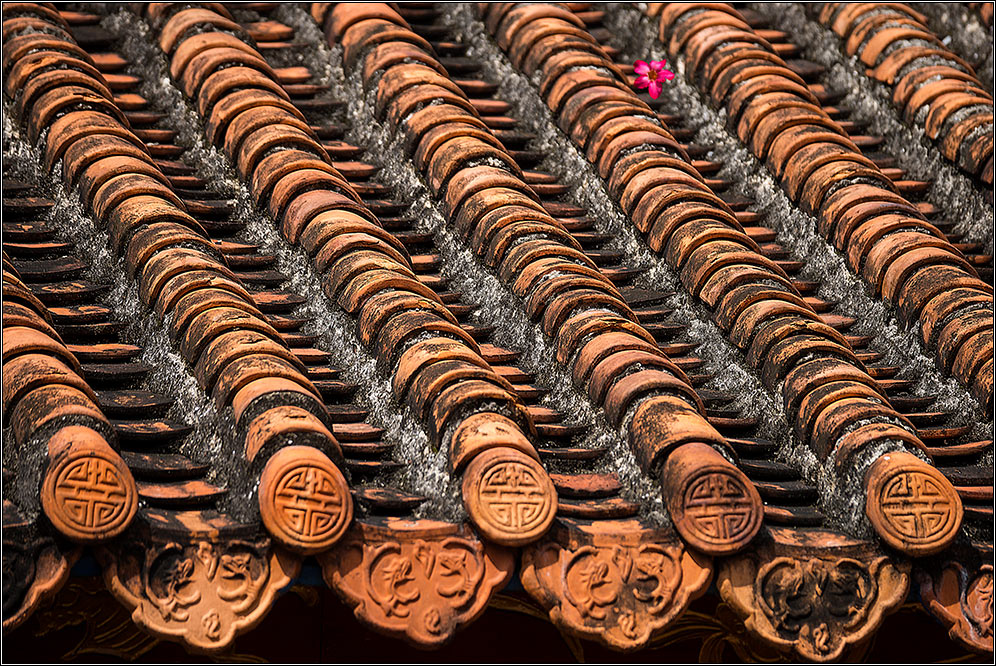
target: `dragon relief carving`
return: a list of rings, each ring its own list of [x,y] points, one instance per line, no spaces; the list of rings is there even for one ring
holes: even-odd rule
[[[356,617],[379,630],[405,639],[421,646],[438,646],[449,640],[458,628],[474,620],[485,608],[494,590],[504,585],[515,566],[510,551],[490,545],[486,546],[464,527],[453,525],[441,532],[418,529],[419,522],[399,522],[392,534],[358,523],[339,546],[320,557],[326,581],[353,606]]]
[[[159,637],[181,640],[195,651],[216,652],[228,647],[237,634],[254,626],[269,609],[277,591],[288,584],[298,571],[301,560],[278,548],[271,548],[269,539],[249,540],[194,540],[187,542],[169,541],[144,544],[134,542],[101,551],[106,582],[113,594],[131,608],[133,621]]]
[[[862,623],[877,594],[877,585],[872,573],[856,560],[846,558],[833,562],[819,559],[799,560],[782,557],[766,564],[758,574],[755,587],[755,595],[772,624],[781,635],[812,645],[817,653],[825,655],[832,650],[836,626],[852,627]]]
[[[523,550],[522,581],[527,591],[547,609],[553,622],[565,630],[600,641],[616,649],[631,650],[641,648],[704,591],[713,571],[706,557],[686,550],[670,532],[649,531],[632,524],[629,529],[590,535],[559,526],[557,534]]]
[[[921,596],[925,606],[948,627],[950,637],[972,650],[992,653],[994,645],[993,636],[994,603],[993,596],[993,565],[989,563],[982,564],[971,570],[958,561],[949,561],[934,571],[919,569],[917,573]]]
[[[768,545],[760,547],[753,553],[725,560],[719,574],[721,595],[745,620],[746,626],[782,650],[793,650],[802,658],[814,661],[829,661],[840,657],[845,649],[861,643],[877,629],[885,615],[897,608],[905,598],[909,583],[909,563],[895,562],[869,545],[835,548],[831,536],[823,548]]]

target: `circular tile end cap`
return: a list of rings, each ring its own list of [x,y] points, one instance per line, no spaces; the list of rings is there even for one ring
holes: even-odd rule
[[[343,475],[327,456],[313,447],[305,446],[289,446],[278,451],[269,459],[260,477],[258,500],[262,521],[271,536],[285,546],[302,554],[314,554],[329,548],[342,537],[352,521],[353,505],[348,485]]]
[[[558,505],[556,490],[547,473],[538,462],[520,451],[509,448],[494,448],[482,452],[469,463],[463,475],[462,491],[464,504],[473,523],[487,540],[506,546],[522,546],[533,542],[543,536],[552,524]]]
[[[83,426],[68,426],[57,431],[49,441],[51,461],[42,480],[41,499],[43,511],[54,527],[71,541],[82,543],[98,543],[114,538],[126,530],[136,515],[138,503],[137,488],[132,474],[122,459],[98,432]]]
[[[960,499],[949,480],[933,467],[911,454],[903,452],[894,452],[882,456],[873,463],[866,474],[866,513],[879,536],[890,546],[909,556],[916,557],[933,555],[947,548],[956,537],[963,518],[963,509]]]
[[[734,554],[747,546],[760,530],[763,516],[763,504],[755,488],[743,473],[708,445],[694,442],[681,445],[668,456],[663,473],[665,499],[675,527],[684,541],[692,548],[712,556],[722,556]]]

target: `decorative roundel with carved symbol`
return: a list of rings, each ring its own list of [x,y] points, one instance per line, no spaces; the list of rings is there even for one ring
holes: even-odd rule
[[[105,540],[118,535],[126,529],[137,511],[137,490],[130,472],[121,460],[109,449],[86,446],[74,448],[58,458],[54,465],[46,471],[41,494],[43,510],[50,521],[63,534],[74,541],[89,542]]]
[[[909,454],[890,454],[877,461],[869,473],[868,503],[865,511],[882,538],[890,545],[913,555],[927,555],[945,548],[955,536],[960,526],[963,510],[959,498],[948,480],[937,470]]]
[[[539,538],[550,527],[557,508],[556,492],[546,472],[535,460],[520,452],[509,448],[496,448],[485,451],[474,458],[465,471],[463,481],[463,498],[472,521],[489,540],[505,545],[521,545]]]
[[[347,482],[336,466],[319,450],[305,446],[292,446],[279,450],[268,462],[260,478],[258,498],[263,523],[272,536],[287,546],[305,553],[314,553],[326,549],[340,538],[351,523],[353,512],[352,502]]]
[[[755,492],[747,480],[724,468],[710,467],[693,476],[685,485],[681,497],[681,506],[671,511],[677,527],[684,537],[696,546],[720,548],[733,548],[744,544],[752,538],[759,527],[761,516],[757,509],[759,503],[754,498]]]

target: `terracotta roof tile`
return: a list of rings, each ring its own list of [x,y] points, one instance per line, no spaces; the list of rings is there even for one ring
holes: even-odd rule
[[[807,149],[816,150],[819,144],[815,134],[803,144],[794,140],[786,156],[772,165],[791,196],[821,218],[821,231],[846,253],[850,264],[884,297],[897,304],[907,318],[918,320],[926,303],[906,290],[918,274],[928,275],[955,265],[963,270],[966,282],[984,290],[989,288],[982,281],[973,281],[977,271],[936,229],[922,221],[922,215],[912,212],[903,197],[893,197],[894,184],[854,148],[844,143],[826,144],[825,157],[816,160],[810,155],[803,159]],[[770,145],[766,127],[789,128],[791,124],[779,120],[779,111],[769,111],[762,94],[746,102],[740,119],[741,137],[759,158],[771,157],[765,147]],[[844,200],[859,204],[875,201],[891,202],[907,208],[898,215],[865,215],[858,226],[838,233],[840,222],[827,224],[827,216],[832,220],[848,207]],[[832,133],[844,134],[820,107],[809,107],[809,113],[791,113],[792,122],[820,123]],[[916,247],[890,249],[899,242],[895,237],[884,238],[899,226],[938,236],[935,241],[919,237],[910,239]],[[681,22],[697,25],[712,16],[709,11],[688,18],[688,14],[662,15],[662,34]],[[836,14],[833,25],[838,34],[846,34],[860,11],[852,6]],[[700,32],[695,32],[685,49],[693,68],[704,59],[692,46],[704,35],[719,28],[704,26]],[[740,27],[735,31],[726,28],[724,42],[733,43],[754,40],[751,31]],[[783,65],[776,65],[771,77],[798,78]],[[751,134],[748,119],[754,108],[764,116]],[[975,361],[961,360],[960,367],[978,367],[982,362],[980,355]],[[991,403],[991,397],[979,392],[983,387],[975,384],[976,396],[985,403]],[[834,11],[828,7],[820,18],[825,22],[833,21]],[[947,356],[938,358],[945,368],[951,369],[953,358]],[[971,309],[967,302],[957,308],[966,316]],[[881,182],[882,188],[868,187],[869,178]],[[720,103],[724,99],[713,87],[713,99]],[[903,16],[903,8],[887,10]],[[723,77],[713,73],[712,80],[719,81]],[[794,166],[806,162],[805,170]],[[972,354],[974,348],[968,347],[964,352]],[[963,374],[959,378],[964,382],[968,381]]]
[[[175,204],[175,195],[162,198],[151,196],[133,179],[119,197],[121,202],[101,200],[100,214],[106,216],[116,250],[123,252],[126,265],[139,281],[141,294],[147,305],[170,284],[192,271],[205,271],[237,281],[236,275],[226,267],[224,257],[205,236],[204,228]],[[228,309],[224,318],[219,313],[225,309],[212,308],[189,320],[181,347],[204,388],[227,404],[249,379],[267,376],[290,377],[317,396],[304,374],[304,365],[287,349],[279,335],[250,308]],[[78,184],[88,205],[95,201],[106,183],[121,174],[143,175],[165,187],[171,186],[137,139],[103,141],[90,146],[100,135],[89,132],[59,145],[56,154],[49,153],[49,164],[61,158],[68,186]],[[101,123],[115,128],[115,135],[128,137],[128,122],[123,113],[104,97],[94,96],[81,87],[63,86],[35,97],[23,96],[22,110],[29,120],[29,136],[35,136],[52,122],[55,113],[88,105],[90,115],[105,112]],[[250,80],[231,69],[208,77],[202,89],[204,99],[211,103],[230,83],[244,84]],[[329,543],[341,535],[342,527],[330,530],[310,525],[301,526],[310,541]],[[99,90],[103,79],[97,70],[76,64],[75,69],[94,78],[94,89]],[[244,337],[250,329],[270,333],[270,338],[262,336],[250,350]],[[27,93],[32,85],[13,75],[8,84]],[[51,55],[44,61],[50,67],[69,62],[69,56]],[[14,66],[32,81],[38,78],[22,65],[31,55]],[[335,468],[322,454],[316,454],[327,470]],[[265,508],[274,499],[262,493],[259,500]],[[316,400],[312,405],[324,417],[324,406]],[[229,338],[241,335],[242,344],[234,346]],[[343,506],[348,508],[349,498],[342,487]],[[80,88],[79,95],[58,92]],[[260,344],[270,344],[262,355]],[[196,290],[197,283],[187,283]]]
[[[41,454],[43,474],[39,492],[42,509],[54,528],[66,538],[78,543],[96,543],[115,538],[125,531],[135,516],[137,505],[135,481],[120,456],[107,441],[115,439],[111,424],[98,405],[97,395],[83,378],[84,368],[45,319],[51,319],[47,309],[14,274],[4,271],[3,354],[3,379],[4,413],[10,424],[19,456],[29,456],[33,447],[43,447]],[[23,306],[16,305],[17,292],[24,295]]]
[[[478,344],[459,326],[431,288],[420,285],[408,265],[410,260],[405,250],[350,220],[357,214],[372,222],[378,221],[346,182],[363,172],[355,167],[346,171],[344,180],[337,168],[332,167],[323,148],[309,137],[310,128],[300,129],[284,124],[266,124],[258,129],[234,119],[227,125],[225,147],[243,177],[251,180],[257,197],[270,187],[256,180],[259,157],[274,147],[303,149],[318,159],[316,170],[306,157],[283,160],[284,177],[270,189],[269,206],[271,214],[282,221],[284,236],[294,244],[306,237],[318,268],[325,276],[326,293],[371,328],[360,331],[383,364],[391,366],[410,345],[412,338],[430,331],[463,343],[474,354]],[[451,411],[495,398],[504,403],[528,425],[529,421],[510,392],[511,388],[482,361],[477,367],[479,388],[464,374],[440,378],[439,394],[424,392],[416,394],[416,410],[437,437],[441,437]],[[536,476],[537,492],[548,499],[530,519],[530,528],[543,531],[553,515],[552,488],[538,469],[527,471],[523,461],[510,462]],[[472,518],[485,530],[499,517],[488,517],[478,496],[480,481],[465,482],[465,499]],[[367,313],[382,312],[375,304],[376,293],[391,289],[410,294],[409,301],[400,301],[396,313],[388,309],[376,325]],[[203,103],[213,94],[206,84],[198,90],[188,85],[187,94],[195,94],[203,112]],[[534,537],[511,534],[503,535],[490,528],[490,533],[501,541],[513,542]],[[417,304],[427,298],[430,310],[410,311],[403,309]],[[186,78],[194,60],[176,69],[176,74]],[[205,48],[201,53],[225,55],[224,47]],[[419,381],[428,380],[428,367],[420,373]],[[169,23],[181,21],[186,12],[178,13]],[[459,378],[465,380],[458,386],[443,388]],[[348,239],[341,221],[352,226]],[[431,368],[440,370],[444,364],[436,363]],[[261,93],[258,100],[271,99]],[[377,330],[376,337],[366,332]]]
[[[23,621],[64,584],[82,543],[96,543],[108,588],[144,632],[216,654],[257,623],[315,554],[324,578],[363,624],[421,647],[440,647],[478,616],[517,571],[532,609],[566,632],[621,650],[642,649],[677,627],[711,582],[745,636],[802,659],[823,661],[855,654],[917,586],[924,604],[963,646],[992,652],[992,633],[984,618],[991,568],[992,473],[971,400],[949,412],[917,379],[931,356],[988,408],[992,401],[992,272],[985,245],[954,234],[948,203],[919,201],[932,183],[911,177],[872,130],[848,109],[824,66],[807,61],[783,23],[720,3],[595,8],[589,4],[491,4],[441,9],[429,3],[314,3],[310,13],[276,4],[150,4],[136,10],[7,3],[3,9],[4,66],[18,173],[51,174],[52,183],[4,177],[4,410],[19,457],[4,468],[5,632]],[[918,12],[900,4],[830,5],[815,17],[894,94],[897,119],[924,128],[939,153],[984,183],[992,180],[991,94]],[[638,94],[620,55],[643,37],[617,35],[622,17],[652,28],[692,84],[673,95],[724,107],[729,129]],[[725,132],[783,187],[790,207],[817,218],[796,240],[777,232],[761,189],[724,164],[727,149],[708,143]],[[807,242],[830,244],[874,295],[842,298],[799,249]],[[899,332],[866,322],[865,298],[886,300],[924,345],[910,350]],[[105,479],[101,499],[80,500],[82,468]],[[805,599],[811,612],[786,619],[788,597]],[[635,230],[636,244],[616,232],[609,215]],[[66,193],[82,202],[83,219],[62,204]],[[342,63],[317,42],[313,19]],[[445,448],[435,459],[417,446]],[[839,587],[828,602],[824,580]]]

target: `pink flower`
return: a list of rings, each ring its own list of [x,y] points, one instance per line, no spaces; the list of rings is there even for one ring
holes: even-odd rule
[[[656,99],[662,90],[661,79],[670,81],[674,78],[674,73],[666,68],[666,60],[646,62],[639,59],[634,65],[634,72],[638,75],[634,83],[635,87],[639,89],[647,88],[651,98]]]

